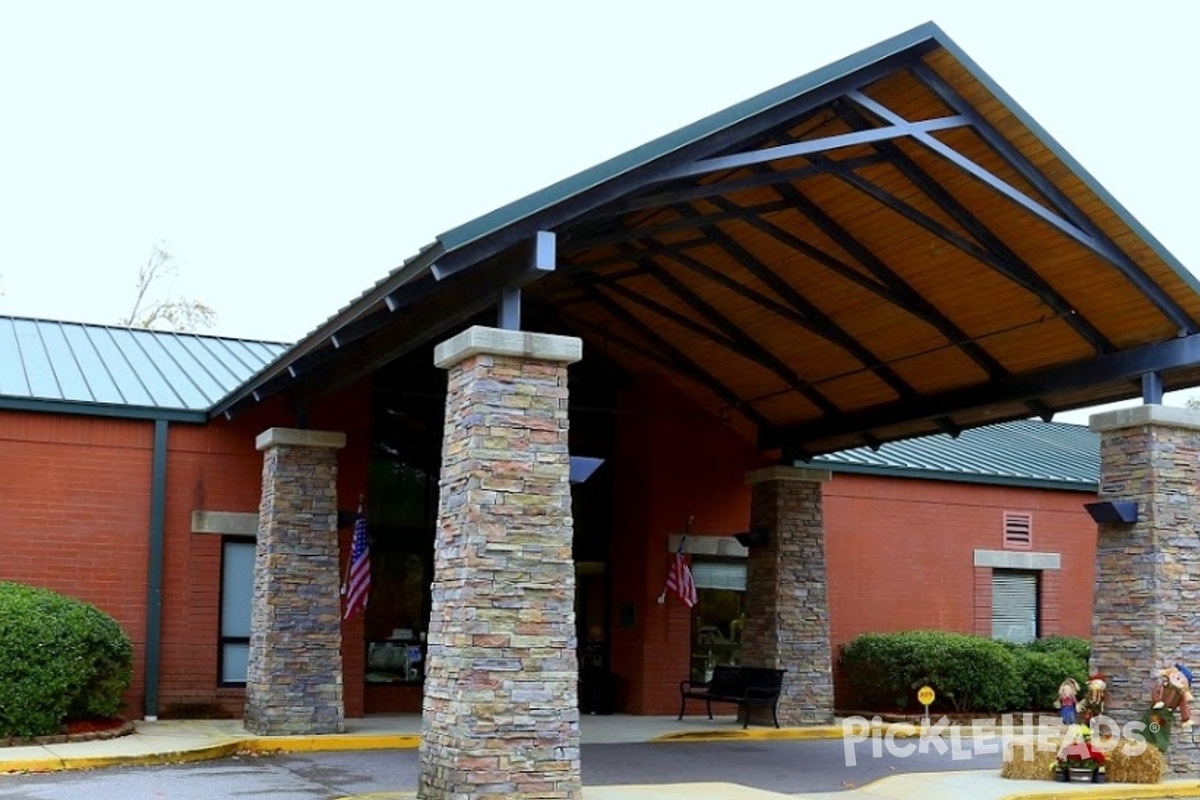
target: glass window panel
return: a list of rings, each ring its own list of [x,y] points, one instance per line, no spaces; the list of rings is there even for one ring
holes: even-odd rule
[[[222,667],[221,682],[226,683],[244,683],[247,677],[248,669],[249,643],[227,643],[222,646],[222,656],[221,661]]]
[[[744,561],[728,562],[717,562],[697,561],[692,564],[693,579],[698,589],[725,589],[739,591],[744,591],[746,587],[746,565]]]
[[[221,637],[249,637],[251,625],[251,613],[255,551],[255,542],[227,541],[224,544],[224,561],[221,592]]]

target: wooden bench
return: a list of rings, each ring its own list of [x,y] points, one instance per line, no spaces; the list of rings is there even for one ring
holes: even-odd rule
[[[780,727],[777,716],[777,704],[781,690],[783,677],[786,670],[760,667],[716,665],[711,678],[707,683],[685,680],[680,683],[681,702],[680,721],[686,710],[686,703],[689,698],[705,700],[709,720],[713,719],[711,705],[713,701],[737,704],[739,717],[744,718],[743,728],[748,727],[751,708],[770,708],[776,729]]]

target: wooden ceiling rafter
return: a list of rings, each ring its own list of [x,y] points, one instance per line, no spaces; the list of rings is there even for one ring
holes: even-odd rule
[[[692,380],[712,392],[732,409],[748,419],[761,431],[775,432],[775,426],[732,389],[716,378],[629,311],[594,287],[584,286],[592,299],[614,317],[638,333],[641,337],[664,355],[666,360],[662,364],[672,371]]]
[[[968,233],[969,240],[956,235],[952,238],[941,237],[952,244],[970,243],[969,254],[983,257],[976,259],[996,270],[1041,299],[1057,314],[1066,318],[1078,335],[1099,353],[1112,352],[1115,348],[1096,326],[1069,303],[1023,259],[951,194],[892,142],[882,142],[879,147],[890,163],[924,195]],[[939,223],[936,227],[928,227],[926,223],[934,220],[893,195],[885,192],[888,206],[903,213],[905,217],[938,235],[952,230]],[[838,172],[839,176],[861,189],[869,181],[861,176],[851,181],[846,172]],[[867,120],[851,109],[847,115],[851,124]],[[874,195],[878,201],[885,202],[883,194]]]
[[[1158,308],[1161,313],[1177,327],[1181,335],[1200,332],[1200,326],[1176,301],[1148,276],[1144,270],[1118,246],[1051,181],[997,131],[945,81],[927,65],[916,61],[909,71],[956,113],[971,120],[971,128],[984,141],[986,145],[1044,196],[1061,217],[1047,210],[1045,220],[1098,255],[1109,263]],[[1025,205],[1026,196],[976,165],[964,156],[959,160],[952,157],[952,152],[946,155],[958,166],[1015,202]],[[946,146],[935,138],[918,133],[913,137],[921,144],[945,155]],[[1039,216],[1043,206],[1033,203],[1029,210]]]
[[[795,391],[802,395],[824,413],[833,416],[839,415],[840,411],[828,398],[797,374],[793,369],[747,334],[742,328],[698,295],[662,266],[653,257],[630,252],[631,256],[665,288],[719,329],[727,339],[710,335],[710,339],[718,344],[722,344],[736,353],[769,370]],[[630,292],[629,299],[639,302],[637,293]],[[699,326],[712,334],[711,329]]]
[[[816,333],[845,351],[894,390],[899,397],[911,397],[917,394],[913,388],[875,354],[840,326],[814,303],[804,298],[794,287],[737,241],[715,225],[704,225],[699,229],[733,260],[765,284],[791,307],[809,321],[807,326]],[[681,209],[681,213],[688,215],[687,207]]]

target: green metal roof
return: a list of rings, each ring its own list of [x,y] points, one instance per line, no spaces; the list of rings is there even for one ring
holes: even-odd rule
[[[1096,492],[1098,487],[1100,465],[1099,436],[1085,426],[1025,420],[965,430],[956,438],[945,434],[885,443],[877,450],[858,448],[815,457],[810,463],[833,471],[899,477]]]
[[[146,418],[168,418],[204,421],[209,408],[287,350],[287,344],[162,331],[5,316],[0,316],[0,408]]]

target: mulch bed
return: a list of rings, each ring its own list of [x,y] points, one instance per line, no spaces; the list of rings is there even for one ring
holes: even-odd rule
[[[110,719],[67,720],[65,732],[59,734],[29,738],[19,737],[0,737],[0,747],[19,746],[35,746],[111,739],[134,733],[135,726],[133,722],[118,718]]]

